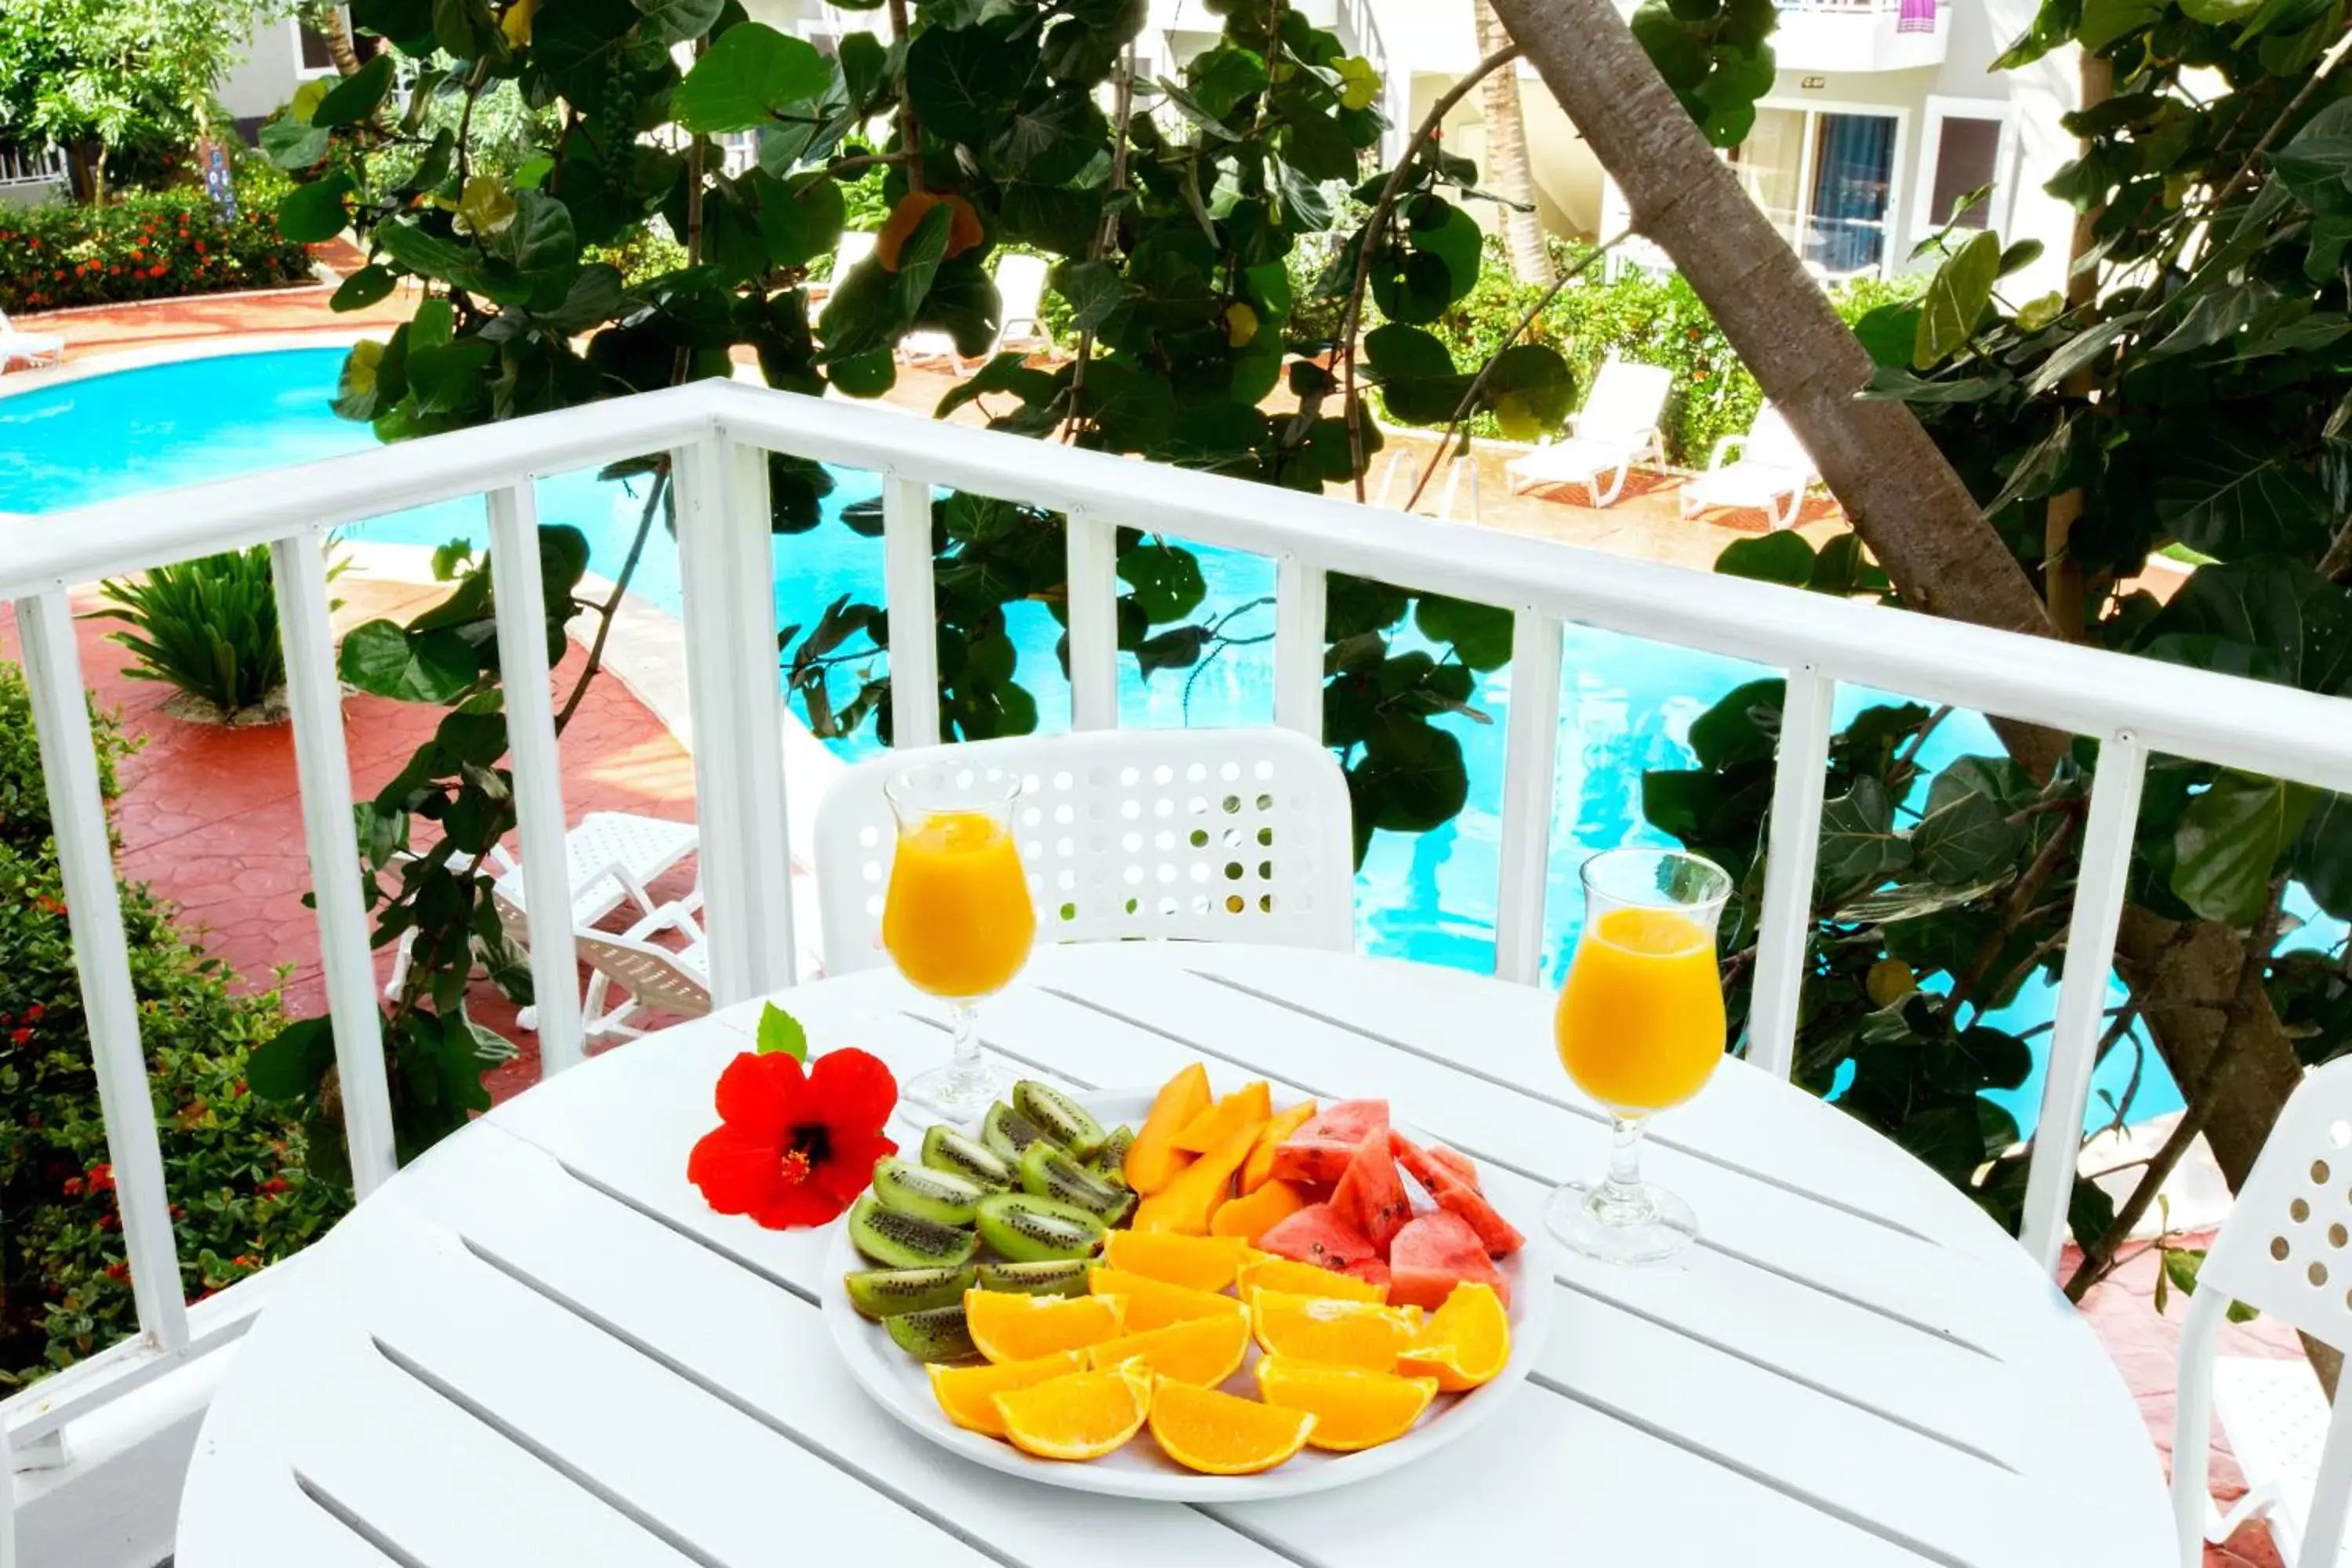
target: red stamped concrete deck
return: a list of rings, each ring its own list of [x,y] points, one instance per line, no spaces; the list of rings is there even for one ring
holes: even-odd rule
[[[157,711],[168,689],[122,676],[128,655],[105,638],[106,623],[82,623],[79,638],[87,679],[100,704],[121,710],[127,730],[145,744],[121,769],[122,872],[176,902],[215,954],[257,989],[282,965],[287,1003],[298,1014],[324,1007],[315,919],[299,900],[310,887],[289,727],[230,731],[185,723]],[[695,816],[691,760],[661,723],[614,679],[597,681],[562,741],[566,815],[621,809],[688,821]],[[69,361],[232,335],[383,329],[406,319],[411,303],[397,297],[362,313],[331,314],[324,288],[257,296],[228,296],[49,314],[37,326],[68,336]],[[1673,478],[1647,476],[1616,507],[1601,512],[1556,500],[1509,497],[1498,453],[1481,453],[1479,521],[1489,525],[1706,570],[1728,536],[1759,530],[1757,515],[1721,514],[1695,524],[1675,517]],[[2180,1299],[2158,1315],[2152,1300],[2157,1261],[2146,1255],[2092,1292],[2083,1307],[2143,1408],[2153,1442],[2169,1456]],[[343,706],[355,796],[373,794],[432,730],[440,710],[353,695]],[[491,1078],[492,1094],[502,1100],[537,1080],[535,1037],[515,1028],[512,1007],[478,980],[469,994],[469,1010],[520,1046],[520,1056]],[[339,627],[379,615],[398,616],[438,590],[345,576]],[[2206,1554],[2207,1568],[2281,1568],[2265,1528],[2256,1521]],[[2223,1354],[2301,1358],[2295,1336],[2273,1322],[2225,1330]],[[927,411],[953,379],[929,371],[903,374],[892,401]],[[2216,1433],[2214,1490],[2225,1501],[2242,1494],[2243,1482]],[[1801,531],[1825,534],[1836,525],[1835,509],[1818,500],[1807,506]],[[0,605],[0,658],[16,658],[15,628]],[[679,892],[691,883],[691,860],[656,891]],[[580,665],[576,654],[556,676],[559,698]],[[2178,579],[2158,578],[2148,584],[2167,593]]]

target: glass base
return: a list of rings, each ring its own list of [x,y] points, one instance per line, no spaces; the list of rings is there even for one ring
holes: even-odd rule
[[[1678,1254],[1695,1239],[1699,1230],[1696,1215],[1685,1201],[1663,1188],[1644,1184],[1631,1189],[1631,1202],[1612,1195],[1616,1191],[1598,1183],[1572,1183],[1557,1189],[1546,1209],[1547,1227],[1555,1237],[1577,1254],[1607,1262],[1634,1264],[1661,1261]]]
[[[920,1073],[901,1086],[902,1100],[925,1107],[952,1122],[977,1121],[994,1101],[1009,1094],[1015,1080],[1012,1073],[983,1060],[966,1068],[952,1063]]]

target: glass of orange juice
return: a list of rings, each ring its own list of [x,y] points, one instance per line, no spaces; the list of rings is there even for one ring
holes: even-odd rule
[[[1589,1257],[1617,1262],[1651,1262],[1675,1255],[1696,1236],[1698,1223],[1687,1202],[1640,1178],[1638,1144],[1650,1116],[1689,1099],[1706,1084],[1726,1049],[1726,1016],[1716,945],[1717,927],[1734,884],[1727,872],[1704,858],[1678,851],[1628,848],[1597,853],[1581,868],[1587,917],[1555,1010],[1555,1037],[1561,1062],[1576,1083],[1612,1114],[1614,1137],[1608,1173],[1599,1182],[1571,1183],[1555,1193],[1548,1212],[1549,1227],[1565,1245]]]
[[[936,761],[897,773],[884,786],[899,827],[883,912],[882,941],[900,973],[917,988],[951,1004],[953,1047],[949,1063],[917,1076],[902,1086],[906,1095],[955,1121],[977,1117],[1012,1086],[1012,1075],[982,1059],[976,1030],[975,1004],[1003,988],[1024,967],[1034,941],[1035,918],[1031,888],[1016,847],[1012,819],[1022,780],[1011,772]]]

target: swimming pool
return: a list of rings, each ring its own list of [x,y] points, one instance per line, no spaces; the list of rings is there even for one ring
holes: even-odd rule
[[[368,428],[336,418],[329,405],[342,355],[341,349],[303,349],[214,357],[100,375],[0,399],[0,510],[38,512],[347,453],[374,444]],[[1573,626],[1567,634],[1544,955],[1547,977],[1556,977],[1577,933],[1576,868],[1588,850],[1629,843],[1663,843],[1640,809],[1643,770],[1689,765],[1689,723],[1731,689],[1765,672],[1750,664]],[[1504,739],[1512,686],[1508,668],[1486,678],[1475,700],[1493,723],[1452,714],[1438,720],[1460,739],[1469,768],[1469,804],[1453,823],[1425,835],[1377,834],[1358,881],[1358,941],[1361,951],[1486,972],[1493,965]],[[881,599],[883,544],[837,522],[841,508],[877,490],[874,475],[842,471],[821,528],[773,541],[777,625],[809,625],[840,594]],[[1126,725],[1265,723],[1272,720],[1272,644],[1231,648],[1191,684],[1178,671],[1147,681],[1128,659],[1120,664],[1120,717]],[[593,571],[615,576],[637,522],[639,499],[583,471],[541,480],[537,488],[541,519],[578,526],[589,539]],[[1054,653],[1060,628],[1042,605],[1013,605],[1007,626],[1046,731],[1068,728],[1070,690]],[[462,536],[482,545],[488,531],[479,501],[446,503],[373,520],[348,531],[357,540],[430,545]],[[1274,564],[1268,557],[1201,548],[1210,612],[1274,593]],[[637,594],[674,615],[682,603],[676,548],[658,531],[632,582]],[[1981,718],[1959,713],[1933,734],[1921,755],[1930,772],[1964,754],[1999,750]],[[2133,1119],[2178,1110],[2179,1097],[2152,1054]],[[2019,1029],[2050,1017],[2054,993],[2037,983],[1990,1023]],[[2030,1131],[2040,1092],[2040,1068],[2024,1087],[1996,1098]],[[2129,1051],[2115,1052],[2095,1088],[2121,1095],[2132,1071]],[[1841,688],[1839,722],[1874,700],[1868,692]],[[853,757],[876,749],[870,729],[835,749]],[[2092,1125],[2107,1120],[2095,1092]]]

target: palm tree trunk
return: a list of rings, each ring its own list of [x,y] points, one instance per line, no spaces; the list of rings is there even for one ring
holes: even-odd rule
[[[304,6],[304,22],[323,37],[333,64],[340,74],[347,78],[357,73],[362,66],[341,5],[317,2]]]
[[[1489,74],[1481,86],[1481,101],[1486,137],[1486,166],[1481,173],[1488,187],[1513,205],[1503,207],[1505,234],[1514,276],[1520,284],[1548,286],[1556,277],[1540,217],[1536,211],[1524,121],[1515,65]],[[1508,46],[1512,38],[1487,0],[1476,0],[1475,13],[1478,52],[1482,59]]]
[[[1863,540],[1914,608],[2020,632],[2046,636],[2051,628],[2039,595],[1914,415],[1899,402],[1855,400],[1873,370],[1868,356],[1658,75],[1612,0],[1490,0],[1498,15],[1626,197],[1634,229],[1664,249],[1711,310],[1730,342],[1799,435]]]

